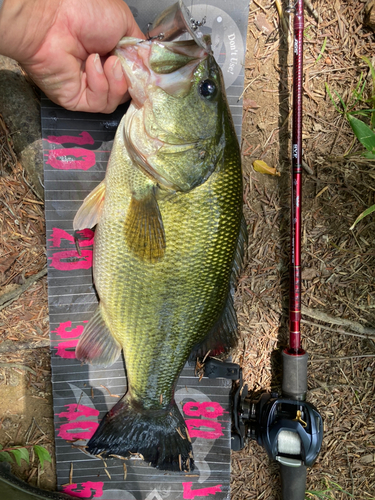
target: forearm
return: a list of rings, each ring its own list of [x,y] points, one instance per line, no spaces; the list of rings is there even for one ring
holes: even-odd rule
[[[37,52],[43,41],[56,15],[59,4],[59,0],[0,0],[0,54],[13,58],[21,63]]]

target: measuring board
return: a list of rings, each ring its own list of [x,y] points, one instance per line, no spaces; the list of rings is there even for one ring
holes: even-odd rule
[[[83,365],[75,359],[74,349],[85,326],[95,310],[98,302],[92,279],[93,231],[82,230],[78,253],[74,242],[72,221],[83,200],[104,177],[116,129],[127,108],[126,103],[110,115],[69,112],[43,97],[42,102],[42,131],[44,147],[45,212],[46,216],[49,305],[52,353],[52,378],[55,424],[57,481],[59,489],[76,497],[103,500],[172,500],[202,498],[215,496],[215,500],[229,499],[230,467],[230,381],[223,379],[197,379],[193,367],[185,366],[177,384],[175,399],[185,419],[193,444],[195,468],[190,474],[160,471],[137,459],[122,460],[116,459],[101,460],[87,455],[77,445],[84,445],[96,430],[101,419],[126,391],[126,380],[123,358],[107,369]],[[244,76],[243,72],[248,11],[248,1],[236,2],[236,10],[229,12],[226,0],[218,0],[192,6],[192,14],[197,20],[206,17],[205,31],[212,34],[214,54],[223,70],[228,96],[238,136],[241,134],[242,103],[238,101],[242,93]],[[128,2],[139,25],[146,33],[148,22],[171,3],[163,1],[146,4],[140,0],[135,8]]]

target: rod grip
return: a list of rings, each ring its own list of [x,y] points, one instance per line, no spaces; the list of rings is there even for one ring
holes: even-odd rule
[[[289,397],[295,400],[303,401],[306,399],[307,387],[307,366],[308,354],[306,353],[298,355],[290,354],[284,350],[282,353],[283,366],[282,389],[282,393],[284,397]]]
[[[296,467],[291,467],[286,465],[280,464],[281,483],[282,495],[283,500],[305,500],[305,495],[306,486],[307,468],[303,465]]]

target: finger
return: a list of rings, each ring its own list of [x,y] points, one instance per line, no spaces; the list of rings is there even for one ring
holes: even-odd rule
[[[123,31],[123,36],[139,38],[144,39],[146,38],[137,23],[134,17],[132,12],[127,3],[123,2],[121,6],[122,14],[123,15],[125,31]]]
[[[95,112],[107,112],[108,97],[109,85],[100,58],[98,54],[91,54],[86,61],[85,71],[82,76],[82,89],[80,97],[74,109],[78,111]]]
[[[104,72],[106,76],[108,83],[109,88],[108,92],[107,103],[107,112],[111,112],[115,110],[118,105],[124,102],[130,98],[127,92],[128,87],[126,79],[124,75],[121,63],[117,56],[111,55],[106,61],[104,65]]]
[[[133,16],[131,14],[131,18],[129,15],[128,19],[129,25],[125,35],[124,36],[139,38],[144,39],[146,38],[136,22]]]

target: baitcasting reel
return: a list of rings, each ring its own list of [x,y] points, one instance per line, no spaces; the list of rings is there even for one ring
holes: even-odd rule
[[[232,449],[238,451],[244,447],[246,438],[255,440],[264,448],[271,459],[289,467],[311,466],[315,462],[321,447],[323,435],[323,423],[320,414],[312,404],[302,401],[285,398],[276,393],[264,393],[256,401],[248,395],[247,385],[237,388],[233,400],[233,416]]]
[[[275,393],[264,393],[257,397],[249,395],[247,386],[243,385],[242,371],[236,363],[221,362],[210,357],[205,364],[205,375],[210,378],[223,377],[238,381],[236,388],[232,394],[232,422],[231,445],[232,450],[238,451],[244,447],[247,439],[255,440],[267,451],[268,457],[280,463],[282,498],[286,500],[303,500],[305,495],[307,467],[312,466],[320,452],[323,436],[323,423],[322,418],[317,409],[311,404],[305,401],[307,389],[307,354],[301,350],[297,354],[286,350],[282,352],[283,366],[282,395]]]

